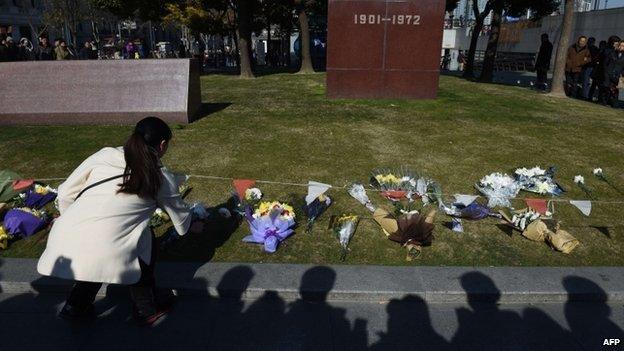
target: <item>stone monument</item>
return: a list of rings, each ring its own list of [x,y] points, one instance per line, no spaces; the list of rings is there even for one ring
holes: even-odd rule
[[[196,117],[201,105],[200,71],[199,62],[186,59],[148,59],[144,60],[54,61],[16,62],[0,63],[0,125],[20,124],[133,124],[147,116],[155,116],[174,123],[189,123]]]
[[[329,0],[328,21],[327,94],[329,98],[399,98],[432,99],[437,97],[445,5],[445,0]]]

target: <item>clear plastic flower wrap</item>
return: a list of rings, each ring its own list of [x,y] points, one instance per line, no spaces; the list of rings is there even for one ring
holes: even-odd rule
[[[519,168],[514,171],[517,183],[519,183],[522,190],[544,195],[548,194],[554,196],[560,196],[564,191],[563,189],[554,179],[556,168],[554,167],[549,167],[547,171],[537,166],[530,169],[524,168]]]
[[[506,207],[511,207],[510,199],[516,197],[521,188],[520,184],[512,177],[506,174],[496,173],[492,173],[482,178],[479,183],[474,186],[484,195],[488,198],[488,207],[493,208],[497,206]]]
[[[369,198],[363,185],[355,183],[351,185],[348,189],[348,193],[360,203],[366,206],[367,209],[372,212],[375,212],[376,208],[371,202]]]

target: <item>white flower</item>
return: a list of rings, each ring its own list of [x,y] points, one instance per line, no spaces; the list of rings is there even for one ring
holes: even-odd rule
[[[537,166],[530,169],[524,168],[522,168],[516,169],[515,174],[521,176],[529,177],[530,178],[538,176],[542,176],[545,175],[546,171]]]
[[[245,191],[245,196],[246,200],[251,201],[256,201],[261,199],[263,195],[259,188],[250,188]]]
[[[401,182],[409,182],[413,179],[412,178],[408,176],[405,176],[401,178]]]
[[[497,173],[493,173],[488,175],[481,179],[481,185],[489,187],[493,189],[499,189],[506,188],[511,186],[516,182],[513,178],[506,174]]]
[[[580,175],[576,175],[574,178],[574,182],[577,184],[584,184],[584,177]]]
[[[603,171],[602,168],[596,168],[593,170],[593,174],[596,176],[601,176],[603,175]]]
[[[163,212],[163,210],[159,208],[156,208],[155,213],[156,215],[161,216],[162,216]]]

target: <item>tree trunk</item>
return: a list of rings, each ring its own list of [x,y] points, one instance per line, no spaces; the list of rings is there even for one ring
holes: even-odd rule
[[[565,0],[565,8],[562,27],[556,57],[551,91],[550,95],[562,97],[565,97],[564,84],[566,59],[568,47],[570,46],[570,38],[572,34],[573,26],[575,0]]]
[[[494,67],[496,59],[498,42],[499,41],[502,18],[503,10],[502,2],[500,1],[494,6],[496,6],[493,10],[493,14],[490,34],[484,59],[483,68],[479,80],[482,82],[492,82]]]
[[[254,78],[251,59],[251,10],[249,1],[245,0],[239,0],[236,2],[237,6],[237,13],[238,27],[237,25],[238,48],[240,59],[240,78]]]
[[[290,47],[291,41],[291,30],[288,30],[286,34],[286,43],[285,48],[286,46],[285,55],[285,66],[290,68],[291,64],[291,45]]]
[[[483,11],[484,12],[479,12],[479,8],[478,3],[480,3],[476,0],[472,2],[472,7],[475,18],[475,25],[473,29],[469,51],[466,60],[463,77],[471,79],[474,78],[474,64],[477,46],[479,37],[483,27],[485,19],[488,15],[492,8],[493,2],[494,0],[488,0]]]
[[[298,13],[300,29],[301,49],[301,65],[299,73],[314,73],[311,56],[310,47],[310,32],[308,19],[307,15],[305,11],[305,5],[302,1],[298,7]]]
[[[469,49],[468,53],[466,57],[466,62],[463,75],[464,78],[474,78],[474,64],[476,52],[477,45],[481,30],[483,29],[483,25],[484,21],[481,17],[477,17],[475,21],[475,26],[474,26]]]
[[[267,16],[267,47],[265,55],[265,62],[267,66],[272,66],[273,62],[272,63],[271,50],[271,23],[269,18]]]

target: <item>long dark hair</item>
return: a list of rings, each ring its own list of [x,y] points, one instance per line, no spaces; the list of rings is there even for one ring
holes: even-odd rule
[[[133,133],[126,142],[124,146],[124,157],[126,162],[126,166],[122,183],[119,192],[138,195],[139,197],[155,199],[162,183],[162,174],[160,170],[161,166],[158,153],[158,147],[164,141],[168,142],[172,137],[172,132],[168,125],[163,121],[156,117],[147,117],[138,122]]]

